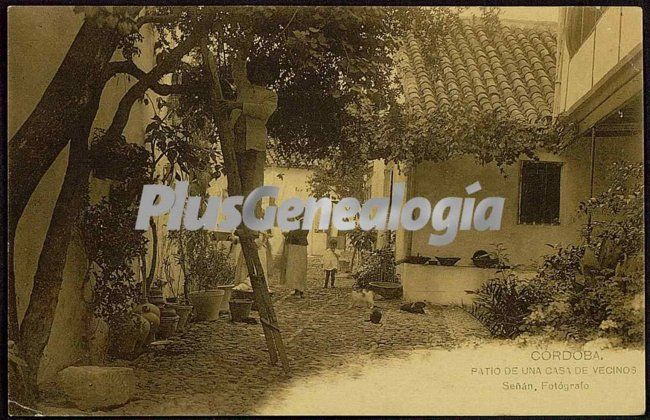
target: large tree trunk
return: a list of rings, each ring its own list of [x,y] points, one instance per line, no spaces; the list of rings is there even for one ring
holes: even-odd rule
[[[100,29],[91,22],[84,22],[57,72],[33,112],[8,143],[8,224],[8,317],[9,337],[16,339],[19,325],[17,316],[13,251],[17,224],[32,194],[43,176],[65,146],[76,139],[82,138],[86,141],[96,114],[105,80],[104,74],[110,60],[117,47],[119,38],[113,29]]]
[[[68,249],[75,221],[82,206],[88,185],[89,169],[87,161],[87,138],[80,136],[71,142],[67,169],[39,258],[33,286],[28,307],[20,328],[20,351],[27,364],[26,378],[29,401],[33,401],[37,396],[37,378],[41,357],[49,339],[61,287]],[[80,125],[76,127],[81,134],[87,127]]]
[[[113,31],[101,30],[85,22],[57,73],[34,112],[9,143],[9,182],[16,186],[8,193],[12,206],[9,212],[11,245],[14,237],[16,225],[32,193],[51,164],[66,144],[70,144],[68,167],[40,255],[27,311],[19,330],[19,350],[28,364],[26,379],[29,392],[25,401],[30,404],[37,396],[37,376],[41,357],[49,338],[60,291],[67,254],[76,216],[82,205],[84,192],[87,188],[90,169],[88,163],[88,136],[98,108],[103,87],[109,76],[107,67],[119,40]],[[144,74],[122,99],[108,132],[119,135],[126,124],[131,106],[142,94],[184,56],[209,29],[211,21],[206,20],[197,32],[191,35],[168,55],[162,62],[148,73]],[[10,316],[15,320],[9,322],[17,326],[14,272],[10,276]],[[11,249],[9,259],[14,257]]]
[[[111,58],[118,45],[119,38],[114,30],[100,29],[90,22],[84,22],[57,72],[34,111],[8,144],[8,175],[10,208],[8,212],[9,220],[9,271],[8,275],[9,295],[9,326],[18,341],[19,350],[28,365],[26,370],[27,402],[33,402],[37,395],[37,375],[43,351],[48,341],[57,304],[74,221],[81,206],[88,179],[88,168],[86,164],[88,137],[99,106],[102,91],[106,80],[105,73]],[[35,188],[58,155],[70,143],[68,165],[62,187],[57,200],[39,259],[27,310],[19,331],[16,311],[15,288],[15,274],[13,268],[13,248],[17,224]]]

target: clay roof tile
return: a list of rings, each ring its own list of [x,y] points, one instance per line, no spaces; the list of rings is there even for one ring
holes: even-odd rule
[[[478,22],[462,22],[445,36],[439,49],[439,72],[433,75],[426,64],[418,42],[412,33],[407,35],[404,50],[407,61],[399,67],[404,79],[403,84],[407,100],[413,103],[413,108],[425,112],[448,106],[453,102],[462,101],[476,112],[498,109],[513,117],[532,121],[551,114],[554,88],[556,39],[554,34],[542,27],[525,28],[502,25],[493,33],[488,33]]]

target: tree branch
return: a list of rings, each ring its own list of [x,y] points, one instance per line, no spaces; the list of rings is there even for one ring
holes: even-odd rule
[[[104,75],[105,80],[107,81],[118,74],[122,73],[130,75],[140,80],[146,73],[136,65],[133,61],[129,60],[120,61],[114,62],[109,63]]]
[[[210,88],[205,84],[200,83],[190,84],[181,84],[171,85],[156,83],[154,83],[147,87],[152,90],[158,95],[165,96],[176,94],[198,92]],[[126,59],[125,61],[111,62],[105,73],[106,73],[104,77],[108,80],[118,74],[127,74],[132,76],[139,80],[148,75],[134,63]]]
[[[152,90],[157,94],[162,96],[166,96],[175,94],[192,93],[197,93],[203,91],[209,87],[205,84],[198,83],[194,84],[183,84],[169,85],[156,83],[148,87]]]
[[[164,59],[149,72],[142,75],[137,83],[131,87],[121,100],[112,122],[106,133],[107,136],[118,137],[121,135],[127,123],[131,109],[136,100],[140,99],[149,88],[156,85],[160,78],[166,74],[172,71],[174,65],[179,62],[188,53],[194,48],[203,37],[207,35],[211,26],[213,14],[209,14],[199,23],[197,28],[183,41],[179,45],[166,55]],[[127,65],[122,65],[126,68],[131,67]],[[160,87],[165,85],[157,85]]]
[[[178,20],[182,17],[182,13],[174,13],[167,15],[146,15],[142,16],[136,20],[136,24],[138,28],[139,28],[146,24],[153,23],[163,24],[166,23],[172,23]]]

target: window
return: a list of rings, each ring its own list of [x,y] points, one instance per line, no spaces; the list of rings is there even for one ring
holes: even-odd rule
[[[523,161],[521,166],[520,187],[519,223],[526,224],[559,224],[560,202],[560,183],[561,163],[552,162]]]
[[[569,7],[567,13],[565,31],[567,48],[570,56],[574,55],[589,36],[594,29],[597,21],[604,12],[607,7],[599,6],[589,6],[587,7]]]

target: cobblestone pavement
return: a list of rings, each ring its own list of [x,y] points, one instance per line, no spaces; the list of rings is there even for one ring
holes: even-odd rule
[[[281,368],[269,364],[261,325],[235,324],[222,320],[213,322],[195,323],[173,343],[162,349],[144,354],[134,361],[114,363],[134,367],[138,382],[138,388],[135,398],[125,406],[97,414],[110,415],[144,415],[217,414],[222,415],[255,414],[264,401],[272,398],[291,385],[293,380],[332,371],[360,360],[371,360],[408,353],[414,349],[437,348],[451,348],[469,340],[488,338],[488,333],[478,322],[460,308],[435,306],[429,307],[426,315],[412,314],[399,311],[400,301],[377,301],[376,305],[383,309],[382,324],[368,323],[369,309],[349,308],[349,298],[352,282],[350,278],[337,279],[337,288],[322,289],[323,276],[319,259],[310,259],[308,288],[304,299],[292,298],[289,290],[275,287],[275,306],[292,370],[290,375],[284,374]]]

